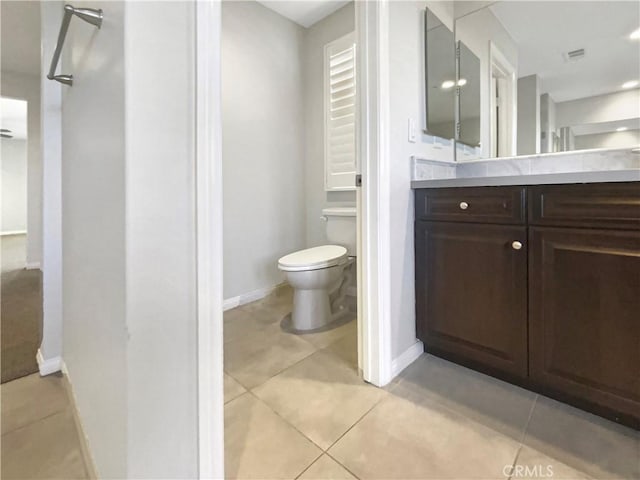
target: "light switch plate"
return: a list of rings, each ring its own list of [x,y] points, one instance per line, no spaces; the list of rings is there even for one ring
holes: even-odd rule
[[[416,143],[416,133],[415,120],[412,118],[408,118],[408,141],[412,143]]]

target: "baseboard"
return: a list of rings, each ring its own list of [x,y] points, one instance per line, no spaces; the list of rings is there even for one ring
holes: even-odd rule
[[[40,349],[38,349],[36,357],[37,362],[39,369],[40,376],[44,376],[61,371],[62,369],[62,361],[61,357],[54,357],[50,359],[45,360]]]
[[[240,304],[240,296],[236,296],[238,297],[234,297],[227,299],[226,298],[223,302],[223,310],[225,311],[238,307]]]
[[[89,448],[88,439],[85,433],[83,425],[78,411],[76,398],[68,370],[63,361],[62,364],[63,381],[68,399],[70,404],[74,422],[80,442],[81,451],[87,471],[88,477],[91,480],[97,480],[98,478],[97,472],[94,461]]]
[[[266,297],[287,283],[282,283],[276,285],[259,289],[234,297],[224,300],[223,307],[224,311],[259,300]]]
[[[27,270],[37,270],[41,269],[41,265],[40,262],[29,262],[31,263],[26,263],[25,268]]]
[[[424,351],[424,347],[421,341],[418,340],[401,354],[392,361],[392,377],[395,378],[399,374],[407,367],[421,356]]]
[[[13,231],[6,231],[0,232],[0,236],[18,235],[22,235],[27,234],[27,231],[25,230],[15,230]]]

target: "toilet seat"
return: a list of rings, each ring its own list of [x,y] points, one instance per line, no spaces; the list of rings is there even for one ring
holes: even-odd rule
[[[295,252],[282,257],[278,262],[278,268],[283,271],[308,271],[322,269],[342,264],[348,258],[347,249],[341,246],[333,245],[326,245],[315,247]]]

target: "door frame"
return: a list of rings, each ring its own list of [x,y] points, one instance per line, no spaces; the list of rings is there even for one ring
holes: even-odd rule
[[[490,133],[491,143],[490,148],[492,157],[498,149],[500,156],[517,155],[517,82],[516,69],[494,42],[489,41],[489,88],[491,89],[489,97],[490,101]],[[496,131],[496,109],[497,105],[501,107],[501,120],[500,124],[509,126],[503,130],[501,126]],[[503,94],[498,104],[495,97],[496,82],[501,87],[499,91]],[[506,135],[498,135],[498,133],[506,133]],[[500,139],[495,142],[496,136]]]
[[[390,237],[390,177],[389,136],[389,36],[388,28],[389,1],[383,0],[374,2],[355,2],[356,33],[358,54],[357,60],[358,102],[358,125],[357,158],[358,173],[362,176],[362,186],[358,190],[359,257],[358,268],[358,348],[359,364],[364,380],[380,387],[390,382],[393,375],[391,343],[390,282],[391,252]]]
[[[223,258],[222,157],[221,152],[222,134],[221,111],[221,2],[214,0],[200,0],[195,2],[196,119],[196,182],[197,306],[198,436],[198,470],[200,479],[224,479],[224,409],[223,334]]]
[[[358,100],[357,171],[364,178],[357,194],[358,220],[358,353],[359,365],[364,380],[381,387],[389,383],[394,375],[391,346],[390,279],[390,202],[389,109],[388,0],[374,2],[355,2],[355,23],[357,43]],[[223,292],[222,288],[223,242],[222,202],[221,35],[221,2],[217,0],[201,0],[196,2],[196,155],[197,275],[198,307],[197,314],[198,336],[198,417],[199,479],[224,478],[223,343]]]

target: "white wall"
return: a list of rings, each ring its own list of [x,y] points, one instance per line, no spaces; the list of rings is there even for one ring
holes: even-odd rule
[[[517,151],[518,155],[523,155],[540,153],[540,100],[539,79],[537,75],[530,75],[518,79],[517,99]]]
[[[609,148],[620,148],[636,146],[640,145],[640,130],[635,129],[619,132],[611,132],[587,135],[580,135],[575,137],[575,148],[578,150],[586,149]]]
[[[307,29],[301,27],[257,3],[250,2],[223,2],[223,163],[225,211],[224,228],[226,265],[224,283],[225,299],[276,285],[284,279],[277,268],[278,257],[296,250],[326,243],[325,225],[321,218],[322,209],[328,206],[355,206],[355,192],[325,192],[324,187],[324,119],[323,77],[324,44],[355,30],[354,5],[349,4]]]
[[[640,88],[608,94],[590,97],[564,102],[556,103],[556,123],[558,127],[571,126],[639,118],[640,116]]]
[[[27,141],[22,139],[3,139],[0,142],[1,184],[1,210],[0,225],[1,233],[20,232],[26,232],[27,228]]]
[[[324,45],[353,31],[355,27],[354,4],[350,3],[312,26],[304,32],[304,61],[303,66],[305,125],[305,161],[306,247],[327,244],[325,222],[321,220],[322,209],[331,206],[355,206],[356,198],[356,191],[326,192],[324,186]]]
[[[554,152],[554,135],[556,132],[557,127],[556,110],[556,104],[548,93],[544,93],[540,98],[541,149],[540,150],[541,153],[547,153]]]
[[[2,71],[1,77],[0,92],[2,96],[24,100],[28,101],[27,120],[27,135],[28,139],[27,162],[27,244],[27,265],[40,265],[42,254],[42,167],[40,147],[41,128],[40,119],[40,78],[36,75]]]
[[[229,298],[281,283],[283,278],[276,265],[279,257],[305,247],[304,97],[303,92],[303,28],[255,2],[222,2],[222,100],[224,204],[224,297]]]
[[[195,2],[127,2],[125,12],[125,81],[126,163],[125,174],[126,196],[126,286],[127,348],[128,478],[196,478],[198,473],[196,277],[195,172]]]
[[[105,9],[105,20],[100,31],[74,18],[65,42],[63,63],[59,70],[74,75],[74,86],[63,88],[62,105],[62,159],[63,304],[64,318],[63,355],[77,399],[77,405],[100,478],[127,478],[127,353],[128,335],[126,322],[125,171],[124,2],[88,2],[83,7]]]
[[[63,303],[62,292],[63,288],[62,265],[62,156],[61,109],[62,87],[58,82],[48,80],[44,75],[40,77],[41,93],[41,151],[43,178],[42,189],[43,200],[42,221],[43,244],[42,249],[43,313],[43,337],[39,352],[44,365],[54,365],[56,369],[61,367],[63,344]],[[49,55],[55,48],[63,12],[63,5],[61,1],[41,2],[41,39],[42,45],[41,70],[46,71],[49,67]]]
[[[197,474],[197,431],[195,286],[194,87],[194,6],[192,2],[103,2],[87,2],[83,6],[104,9],[105,18],[101,31],[74,19],[67,38],[62,69],[74,75],[74,87],[64,87],[62,102],[62,177],[64,341],[63,355],[76,396],[77,405],[100,478],[194,478]]]
[[[423,24],[424,7],[428,6],[444,23],[452,22],[452,4],[445,2],[402,1],[389,3],[389,49],[390,127],[389,146],[391,162],[390,174],[390,212],[391,276],[390,280],[391,290],[390,306],[392,322],[392,357],[397,358],[416,342],[415,323],[415,296],[413,222],[413,193],[410,188],[411,176],[411,155],[426,158],[434,158],[433,138],[426,135],[418,135],[417,143],[408,143],[407,130],[408,117],[415,119],[417,125],[423,125],[425,117],[424,86],[424,61]]]

